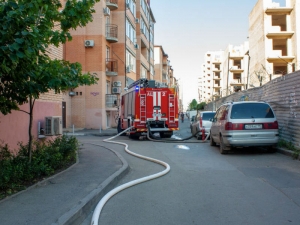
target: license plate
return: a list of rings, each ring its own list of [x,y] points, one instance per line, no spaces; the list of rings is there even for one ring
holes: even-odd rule
[[[246,124],[245,127],[245,129],[262,129],[262,124]]]

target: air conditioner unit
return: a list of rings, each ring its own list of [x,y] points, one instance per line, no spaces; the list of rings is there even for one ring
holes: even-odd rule
[[[107,7],[103,9],[104,15],[106,16],[110,16],[110,9]]]
[[[122,85],[121,81],[114,81],[113,83],[113,87],[121,87],[121,83]]]
[[[135,20],[136,25],[137,24],[139,23],[139,19],[137,17]]]
[[[134,48],[137,49],[139,49],[139,45],[138,44],[134,44]]]
[[[121,88],[119,87],[113,87],[112,90],[113,95],[114,94],[118,94],[121,93]]]
[[[142,29],[141,28],[141,33],[144,34],[144,30]]]
[[[128,3],[126,3],[126,8],[130,9],[128,8],[130,8],[130,4]]]
[[[51,117],[45,117],[45,135],[58,135],[62,134],[62,117],[60,116],[53,116]]]
[[[94,45],[94,40],[85,40],[85,47],[93,47]]]
[[[126,66],[126,73],[130,73],[131,71],[131,67],[130,66]]]

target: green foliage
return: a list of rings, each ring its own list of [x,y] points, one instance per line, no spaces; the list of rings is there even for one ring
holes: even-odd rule
[[[280,139],[278,142],[277,146],[281,148],[283,148],[293,151],[293,158],[295,158],[295,159],[299,157],[300,151],[300,149],[296,148],[291,141],[287,141],[283,139]]]
[[[196,110],[197,108],[197,104],[198,104],[196,100],[197,99],[193,99],[189,104],[188,106],[188,110],[192,111],[190,110]]]
[[[0,144],[0,199],[23,189],[32,184],[61,170],[76,162],[76,157],[79,146],[78,141],[75,137],[62,136],[46,142],[39,142],[37,141],[33,143],[33,154],[31,163],[29,163],[27,152],[28,146],[19,143],[20,148],[17,155],[13,155],[9,150],[7,145]]]
[[[54,46],[58,46],[72,39],[69,30],[74,29],[79,26],[85,26],[88,22],[92,21],[92,13],[95,12],[93,8],[96,2],[101,0],[85,0],[81,1],[73,0],[68,0],[63,9],[59,0],[44,0],[40,1],[22,0],[3,1],[0,5],[0,77],[0,112],[6,115],[12,111],[18,109],[18,106],[27,102],[29,98],[35,99],[39,98],[40,94],[53,90],[58,93],[62,91],[82,85],[88,85],[95,84],[99,79],[89,73],[83,75],[80,63],[71,63],[63,60],[53,59],[49,56],[49,47]]]
[[[204,110],[205,106],[206,106],[206,102],[202,102],[198,104],[197,105],[197,110]]]

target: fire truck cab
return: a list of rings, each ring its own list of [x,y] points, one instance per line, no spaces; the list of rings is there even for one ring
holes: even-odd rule
[[[119,133],[132,126],[128,133],[131,138],[146,135],[148,131],[152,133],[159,133],[161,138],[165,137],[168,138],[172,136],[174,130],[178,130],[178,94],[176,88],[170,88],[153,80],[141,79],[135,82],[128,87],[128,91],[121,96],[120,101],[119,110],[118,131]]]

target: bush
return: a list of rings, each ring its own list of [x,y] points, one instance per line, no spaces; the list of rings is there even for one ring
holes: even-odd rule
[[[0,199],[24,189],[29,186],[44,178],[54,174],[68,167],[76,162],[77,151],[79,147],[78,140],[74,137],[69,137],[64,135],[59,137],[54,140],[50,140],[45,142],[35,141],[32,146],[32,160],[29,164],[28,150],[28,145],[19,144],[20,148],[16,156],[12,154],[7,145],[0,143]]]

